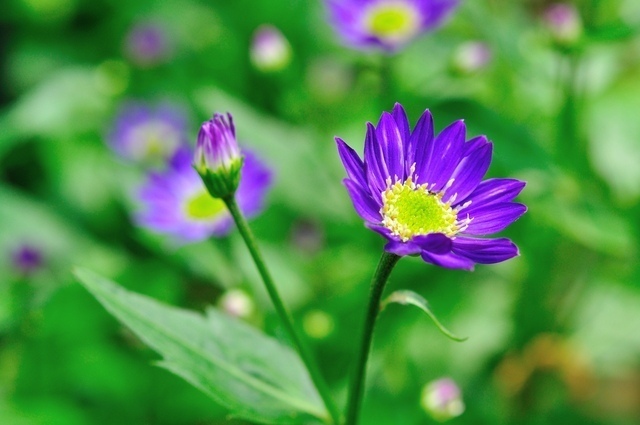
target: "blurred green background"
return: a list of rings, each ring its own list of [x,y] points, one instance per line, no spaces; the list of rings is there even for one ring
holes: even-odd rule
[[[261,154],[277,175],[266,211],[252,222],[283,295],[311,340],[336,397],[344,404],[349,369],[367,297],[368,285],[384,241],[361,225],[340,182],[344,175],[332,137],[339,135],[361,152],[366,121],[374,121],[397,100],[405,106],[413,124],[426,107],[433,111],[437,130],[463,117],[471,135],[485,134],[496,143],[490,176],[523,178],[528,184],[520,199],[530,207],[527,214],[503,233],[520,245],[521,257],[496,266],[478,266],[473,273],[439,269],[412,257],[399,262],[387,289],[412,289],[427,298],[442,321],[456,333],[470,338],[462,344],[447,340],[418,309],[390,305],[379,318],[363,408],[363,424],[435,424],[419,403],[423,386],[434,379],[449,375],[460,385],[467,410],[450,424],[640,424],[640,206],[640,3],[636,0],[577,0],[583,33],[568,43],[557,39],[542,18],[547,1],[476,0],[464,2],[447,26],[419,39],[391,58],[344,48],[327,22],[321,0],[181,0],[124,2],[117,0],[3,0],[0,17],[2,77],[0,89],[0,423],[4,425],[226,424],[226,411],[179,379],[152,364],[159,358],[107,313],[70,275],[74,264],[90,268],[138,292],[197,311],[218,302],[229,288],[244,288],[256,304],[248,320],[276,337],[284,335],[238,235],[179,247],[132,223],[136,190],[144,180],[145,168],[118,158],[105,141],[123,101],[172,102],[189,112],[191,141],[201,123],[215,111],[233,112],[241,143]],[[263,72],[250,62],[251,35],[262,23],[278,26],[291,45],[291,61],[282,70]],[[162,29],[169,48],[158,61],[138,61],[127,48],[128,33],[137,25],[150,22]],[[25,244],[41,252],[42,264],[25,274],[11,258]],[[489,63],[469,67],[464,47],[468,41],[483,41],[492,52]]]

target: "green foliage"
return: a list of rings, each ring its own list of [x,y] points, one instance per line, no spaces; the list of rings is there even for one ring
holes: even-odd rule
[[[253,328],[214,309],[209,309],[205,317],[190,311],[165,305],[150,298],[127,291],[113,283],[87,270],[79,269],[74,273],[84,285],[102,304],[106,309],[128,327],[143,341],[164,357],[159,365],[180,376],[229,409],[230,415],[258,422],[278,424],[307,423],[310,415],[324,419],[327,413],[299,357],[289,348]]]
[[[445,375],[454,378],[462,389],[466,412],[449,424],[498,424],[635,425],[639,416],[637,397],[640,351],[640,166],[640,83],[640,9],[638,0],[574,0],[583,19],[584,36],[574,50],[555,47],[540,19],[547,1],[466,0],[443,28],[416,40],[383,63],[383,55],[344,48],[328,24],[322,0],[179,0],[127,2],[112,0],[3,0],[0,14],[2,79],[0,86],[0,425],[198,425],[247,424],[246,419],[228,419],[228,410],[172,373],[146,365],[158,357],[112,319],[69,274],[75,263],[114,279],[129,290],[193,312],[218,304],[227,290],[240,287],[254,303],[249,325],[279,340],[285,335],[238,234],[180,247],[135,224],[136,195],[147,170],[118,158],[105,142],[117,112],[125,100],[182,105],[190,115],[189,138],[193,145],[199,124],[216,111],[234,113],[240,146],[251,148],[273,168],[275,185],[264,213],[251,222],[283,298],[299,326],[318,314],[329,324],[324,333],[312,333],[314,353],[337,401],[343,401],[370,278],[384,241],[361,225],[340,182],[344,175],[332,138],[338,134],[361,152],[366,121],[375,121],[398,100],[405,106],[412,124],[429,107],[438,130],[456,119],[465,118],[469,137],[484,134],[495,143],[489,176],[522,178],[528,184],[519,199],[530,207],[526,215],[503,233],[519,245],[521,257],[494,267],[478,266],[473,273],[443,271],[410,257],[399,262],[388,285],[389,293],[403,287],[430,301],[442,323],[470,338],[462,344],[447,339],[416,310],[389,304],[377,322],[361,425],[422,425],[434,423],[420,407],[419,396],[425,383]],[[264,74],[251,65],[249,51],[253,31],[261,24],[276,25],[292,44],[292,63],[280,73]],[[155,22],[167,32],[172,56],[156,66],[139,66],[124,49],[129,31],[140,22]],[[483,68],[467,74],[452,66],[459,47],[469,41],[484,41],[492,49],[492,60]],[[24,242],[41,248],[45,266],[26,277],[11,264],[12,251]],[[185,312],[187,318],[213,330],[208,318]]]

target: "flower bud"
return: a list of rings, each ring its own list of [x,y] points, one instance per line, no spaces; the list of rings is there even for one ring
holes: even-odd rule
[[[238,187],[243,160],[236,140],[234,123],[231,114],[224,115],[216,113],[213,118],[202,124],[198,136],[193,165],[196,170],[201,177],[209,193],[215,198],[225,198],[233,195]]]
[[[43,255],[40,249],[30,245],[24,244],[12,252],[12,262],[16,270],[25,275],[30,274],[42,267],[44,263]]]
[[[231,316],[241,318],[247,318],[253,314],[255,308],[254,303],[247,293],[240,289],[232,289],[225,292],[220,299],[219,302],[221,309]]]
[[[138,23],[132,28],[127,36],[125,48],[125,53],[131,61],[140,67],[152,67],[167,61],[171,55],[171,47],[166,30],[163,26],[153,23]]]
[[[573,5],[566,3],[557,3],[549,6],[544,12],[543,19],[554,41],[561,46],[570,46],[575,44],[581,36],[583,30],[581,18],[577,9]]]
[[[461,391],[455,382],[449,378],[442,378],[426,384],[423,390],[421,400],[421,404],[425,411],[431,415],[436,420],[442,422],[461,415],[466,409],[461,397]]]
[[[455,71],[465,75],[474,73],[486,67],[492,59],[492,51],[488,44],[481,41],[468,41],[457,48],[453,57],[453,67]]]

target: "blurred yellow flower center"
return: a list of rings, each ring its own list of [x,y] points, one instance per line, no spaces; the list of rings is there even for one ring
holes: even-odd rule
[[[409,177],[404,183],[398,182],[390,186],[382,194],[383,205],[380,211],[383,218],[382,224],[405,242],[417,235],[423,235],[433,233],[442,233],[448,236],[454,236],[459,230],[456,211],[449,204],[442,201],[442,194],[429,192],[425,185],[416,185]]]
[[[180,143],[180,137],[175,130],[163,123],[159,122],[151,122],[142,124],[134,128],[130,134],[131,153],[137,159],[145,161],[156,162],[162,161],[178,147]]]
[[[207,219],[212,218],[220,214],[225,208],[224,202],[222,200],[211,197],[207,191],[202,191],[188,200],[186,204],[186,213],[190,218],[199,219]]]
[[[374,7],[369,11],[367,19],[367,27],[371,33],[381,38],[392,39],[399,41],[409,38],[414,35],[418,27],[417,13],[414,9],[405,3],[394,2],[383,3]]]

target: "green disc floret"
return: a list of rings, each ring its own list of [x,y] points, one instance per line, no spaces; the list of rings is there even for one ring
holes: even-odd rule
[[[209,219],[215,217],[225,210],[225,203],[220,199],[213,198],[208,192],[203,190],[204,191],[198,193],[187,201],[186,206],[186,212],[190,219]]]
[[[417,25],[413,10],[402,4],[391,4],[389,5],[381,5],[370,12],[368,22],[369,30],[374,34],[380,37],[402,37],[411,35],[415,32]]]
[[[431,233],[443,233],[449,236],[453,236],[458,232],[457,215],[448,203],[443,203],[441,194],[428,191],[425,185],[417,185],[409,178],[403,183],[397,182],[389,187],[382,195],[383,199],[383,206],[380,211],[383,217],[382,224],[391,230],[393,234],[406,241],[417,235],[423,235]]]

